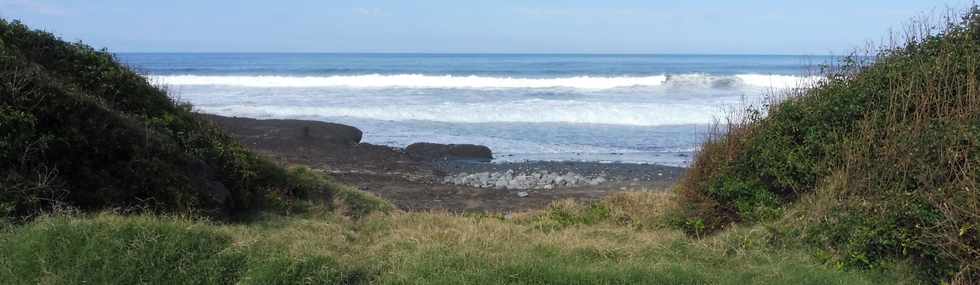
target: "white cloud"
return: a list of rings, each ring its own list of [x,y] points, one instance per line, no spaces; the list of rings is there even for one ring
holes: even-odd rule
[[[376,16],[383,16],[387,14],[382,10],[378,8],[356,8],[352,10],[354,11],[353,12],[358,15],[375,17]]]
[[[62,7],[45,3],[35,0],[0,0],[0,7],[4,10],[15,10],[28,11],[26,12],[50,16],[62,16],[67,14],[67,11]]]
[[[525,16],[542,17],[570,17],[593,16],[642,16],[650,13],[647,10],[622,8],[616,9],[591,9],[587,10],[577,9],[549,8],[517,8],[514,13]]]
[[[538,17],[543,16],[572,16],[576,14],[576,12],[572,10],[564,9],[559,9],[537,8],[520,8],[516,10],[517,14],[528,16],[534,16]]]

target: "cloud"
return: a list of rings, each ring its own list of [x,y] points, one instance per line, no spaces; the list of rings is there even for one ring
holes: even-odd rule
[[[0,0],[0,8],[7,10],[20,10],[42,15],[51,16],[62,16],[67,14],[67,10],[59,6],[40,2],[36,0]]]
[[[382,9],[376,8],[354,8],[353,11],[357,15],[374,17],[379,16],[383,16],[387,14]]]
[[[561,16],[573,16],[577,13],[575,11],[566,9],[559,9],[537,8],[520,8],[516,10],[517,14],[528,16],[542,17]]]
[[[514,12],[519,15],[537,17],[573,17],[596,16],[600,16],[604,17],[609,16],[642,16],[649,13],[646,10],[621,8],[622,9],[591,9],[587,10],[577,9],[549,8],[518,8]]]

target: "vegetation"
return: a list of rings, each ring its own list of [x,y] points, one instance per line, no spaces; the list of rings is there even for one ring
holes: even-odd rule
[[[658,283],[681,284],[817,284],[980,283],[980,197],[976,194],[980,137],[980,9],[973,9],[960,21],[950,21],[937,31],[928,26],[910,33],[904,45],[886,49],[872,59],[853,56],[828,74],[827,79],[763,110],[749,110],[707,141],[676,193],[621,193],[597,202],[558,201],[545,210],[506,215],[397,212],[384,200],[337,183],[307,167],[283,167],[258,157],[127,68],[106,52],[61,41],[52,35],[0,20],[0,191],[0,281],[5,284],[158,283],[205,284],[292,284],[296,283],[391,284],[427,283],[588,284]],[[250,213],[248,222],[229,224],[229,220]]]
[[[165,91],[153,86],[143,77],[123,66],[108,52],[95,50],[83,44],[66,43],[48,33],[32,30],[17,22],[9,23],[0,19],[0,162],[0,216],[21,220],[52,209],[69,207],[89,211],[109,209],[126,212],[188,213],[195,212],[221,218],[235,217],[264,208],[288,209],[305,201],[332,201],[333,195],[340,194],[347,200],[361,203],[357,208],[369,207],[382,208],[355,191],[343,190],[317,174],[300,168],[287,170],[251,153],[206,121],[196,117],[187,105],[174,101]]]
[[[897,283],[903,270],[856,272],[846,272],[822,265],[809,253],[769,244],[764,231],[749,229],[733,231],[728,234],[693,242],[681,232],[664,227],[660,212],[647,210],[665,208],[670,193],[633,193],[618,195],[596,203],[559,202],[545,210],[508,217],[480,215],[461,216],[447,213],[410,213],[374,214],[355,219],[324,209],[288,216],[269,214],[247,224],[216,223],[175,216],[121,216],[117,214],[51,215],[0,234],[0,279],[9,284],[107,284],[162,283],[201,284],[230,283],[257,284],[332,283],[363,284],[650,284],[860,284]]]
[[[763,110],[751,110],[730,122],[721,134],[713,137],[703,147],[690,172],[679,187],[680,205],[672,215],[673,224],[696,236],[717,231],[736,223],[763,223],[788,239],[801,239],[818,248],[830,248],[826,258],[842,268],[875,268],[896,260],[914,263],[919,278],[928,282],[949,281],[966,284],[980,282],[980,199],[977,188],[980,177],[980,20],[980,9],[973,8],[960,20],[950,19],[940,26],[924,22],[911,26],[903,45],[886,48],[874,57],[850,57],[828,74],[825,80]]]

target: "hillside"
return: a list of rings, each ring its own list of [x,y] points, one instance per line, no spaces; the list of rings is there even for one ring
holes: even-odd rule
[[[980,175],[980,12],[975,7],[961,19],[948,19],[939,25],[923,21],[908,27],[904,44],[886,47],[873,57],[851,56],[832,69],[824,81],[763,109],[748,110],[706,143],[679,189],[681,204],[673,223],[693,234],[712,233],[734,224],[773,223],[780,235],[821,248],[829,248],[828,259],[843,268],[875,268],[896,260],[914,263],[922,280],[951,280],[963,283],[980,282],[980,196],[977,189]]]
[[[261,209],[281,209],[290,207],[305,199],[331,202],[339,188],[310,177],[314,173],[301,169],[286,170],[249,152],[205,120],[195,117],[188,106],[175,101],[166,92],[148,83],[146,79],[120,64],[110,53],[93,49],[83,44],[66,43],[48,33],[32,30],[17,22],[0,21],[0,162],[0,217],[24,218],[57,208],[69,208],[91,211],[109,209],[125,212],[196,212],[219,218],[230,218]]]

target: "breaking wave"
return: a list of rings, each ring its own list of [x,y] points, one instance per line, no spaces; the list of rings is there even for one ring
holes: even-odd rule
[[[724,114],[720,108],[703,105],[679,104],[633,104],[629,103],[561,102],[538,100],[526,100],[528,101],[462,104],[402,105],[376,106],[328,106],[234,105],[212,106],[196,106],[200,111],[225,115],[264,118],[306,118],[347,117],[391,121],[427,121],[461,123],[561,123],[649,126],[704,124],[710,123]]]
[[[149,76],[153,82],[169,86],[225,86],[267,88],[300,88],[323,87],[354,88],[433,88],[456,89],[501,89],[524,88],[566,88],[590,90],[599,90],[619,88],[656,86],[698,88],[734,88],[745,87],[768,88],[791,88],[817,81],[820,77],[807,77],[782,75],[744,74],[721,76],[717,75],[695,74],[603,77],[585,76],[554,78],[528,78],[442,75],[400,74],[392,75],[370,74],[366,75],[300,76],[262,76],[160,75]]]

